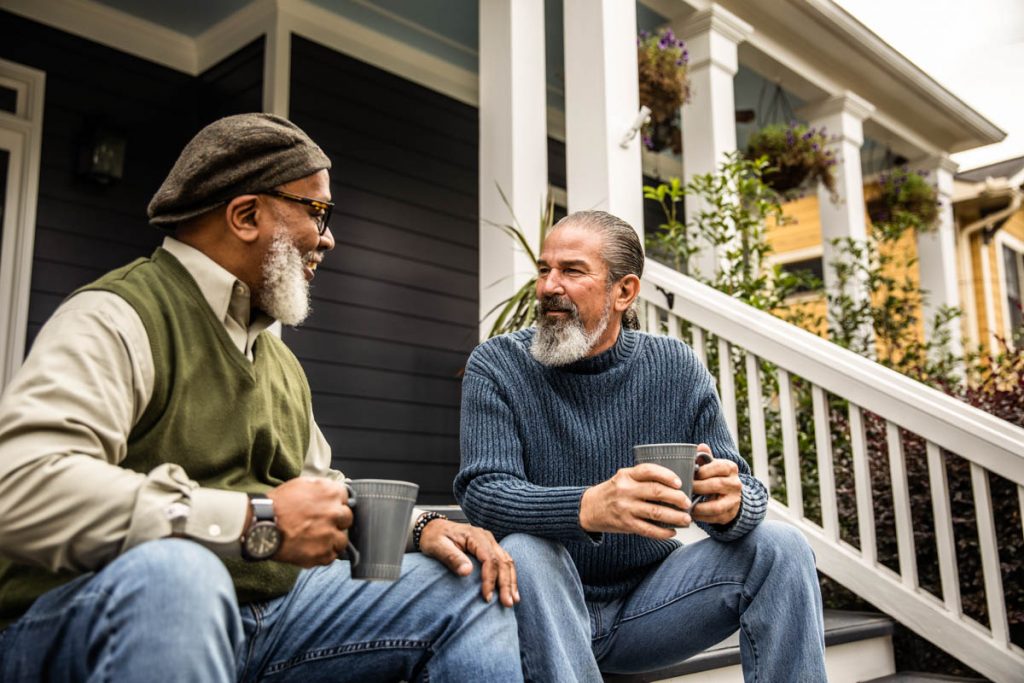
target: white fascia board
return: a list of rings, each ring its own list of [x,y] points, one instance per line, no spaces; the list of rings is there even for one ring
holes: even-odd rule
[[[0,8],[60,30],[191,75],[197,75],[197,58],[195,41],[186,35],[124,12],[90,0],[0,0]]]
[[[789,4],[808,14],[816,14],[818,21],[829,25],[848,39],[848,44],[876,63],[906,87],[910,93],[916,92],[933,103],[945,115],[956,120],[959,125],[968,129],[985,143],[995,143],[1005,138],[1007,133],[976,111],[849,14],[831,0],[786,0]]]

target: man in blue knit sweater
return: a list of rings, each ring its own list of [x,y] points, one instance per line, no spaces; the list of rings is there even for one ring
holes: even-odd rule
[[[743,670],[747,681],[825,681],[822,608],[812,553],[798,532],[786,525],[763,521],[768,495],[739,454],[723,419],[713,380],[690,348],[678,340],[639,333],[633,304],[639,292],[644,256],[637,234],[626,222],[601,211],[573,213],[558,223],[546,238],[538,263],[538,326],[485,341],[470,356],[463,384],[461,439],[462,461],[454,491],[472,523],[492,530],[515,560],[522,600],[516,609],[525,677],[538,681],[601,681],[601,672],[632,673],[663,668],[701,652],[739,629]],[[715,459],[699,469],[693,492],[710,498],[692,508],[673,472],[653,464],[633,466],[633,445],[670,442],[695,442]],[[665,525],[684,528],[695,521],[711,538],[683,547]]]

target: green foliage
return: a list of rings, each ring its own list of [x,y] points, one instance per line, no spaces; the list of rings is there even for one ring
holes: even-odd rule
[[[500,312],[488,334],[489,338],[528,327],[534,324],[536,314],[535,295],[537,276],[535,272],[517,291],[487,312],[485,318],[500,309]],[[498,190],[503,201],[512,215],[512,224],[503,224],[485,220],[484,222],[503,231],[526,253],[532,263],[536,265],[539,249],[554,222],[554,205],[553,198],[549,197],[542,211],[540,222],[539,244],[536,251],[530,244],[523,230],[514,215],[511,204],[499,185]]]
[[[880,231],[890,238],[899,236],[908,230],[928,231],[934,228],[938,217],[939,204],[936,189],[925,180],[927,173],[921,173],[909,170],[905,167],[898,167],[887,173],[882,174],[879,179],[879,192],[876,198],[868,202],[868,212],[876,230]]]
[[[641,32],[637,40],[639,94],[640,102],[651,110],[651,120],[643,126],[642,134],[644,145],[655,152],[670,146],[676,154],[681,153],[681,134],[679,126],[679,108],[689,100],[690,93],[687,66],[689,55],[684,42],[676,38],[671,29],[665,28],[654,34]]]
[[[829,146],[829,140],[824,128],[816,129],[801,123],[793,122],[787,125],[771,124],[753,133],[748,143],[747,158],[754,159],[766,157],[771,165],[764,174],[764,181],[778,192],[787,193],[801,186],[806,180],[819,181],[835,196],[836,189],[833,168],[838,161]]]

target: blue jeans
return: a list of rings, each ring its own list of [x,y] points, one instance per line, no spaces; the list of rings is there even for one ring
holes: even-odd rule
[[[188,540],[166,539],[146,543],[120,556],[96,574],[85,575],[42,596],[25,615],[0,634],[0,681],[247,681],[268,679],[275,681],[522,681],[514,613],[494,600],[489,605],[480,597],[478,569],[469,577],[458,577],[434,560],[420,555],[406,555],[401,580],[390,583],[351,580],[348,562],[337,561],[327,566],[303,571],[292,591],[278,599],[238,607],[229,575],[220,561],[207,550]]]
[[[641,673],[676,664],[713,646],[739,629],[742,666],[746,682],[825,681],[823,623],[821,601],[812,551],[798,531],[783,523],[765,522],[745,537],[725,544],[709,539],[676,549],[624,598],[602,603],[585,602],[580,578],[565,548],[558,543],[518,533],[504,538],[501,545],[515,558],[521,599],[516,611],[527,681],[601,681],[600,671],[611,673]]]

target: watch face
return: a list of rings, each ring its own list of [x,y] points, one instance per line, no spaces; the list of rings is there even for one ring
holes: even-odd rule
[[[281,532],[272,522],[258,522],[253,524],[245,540],[245,548],[247,553],[252,559],[261,560],[268,559],[276,553],[281,543]]]

